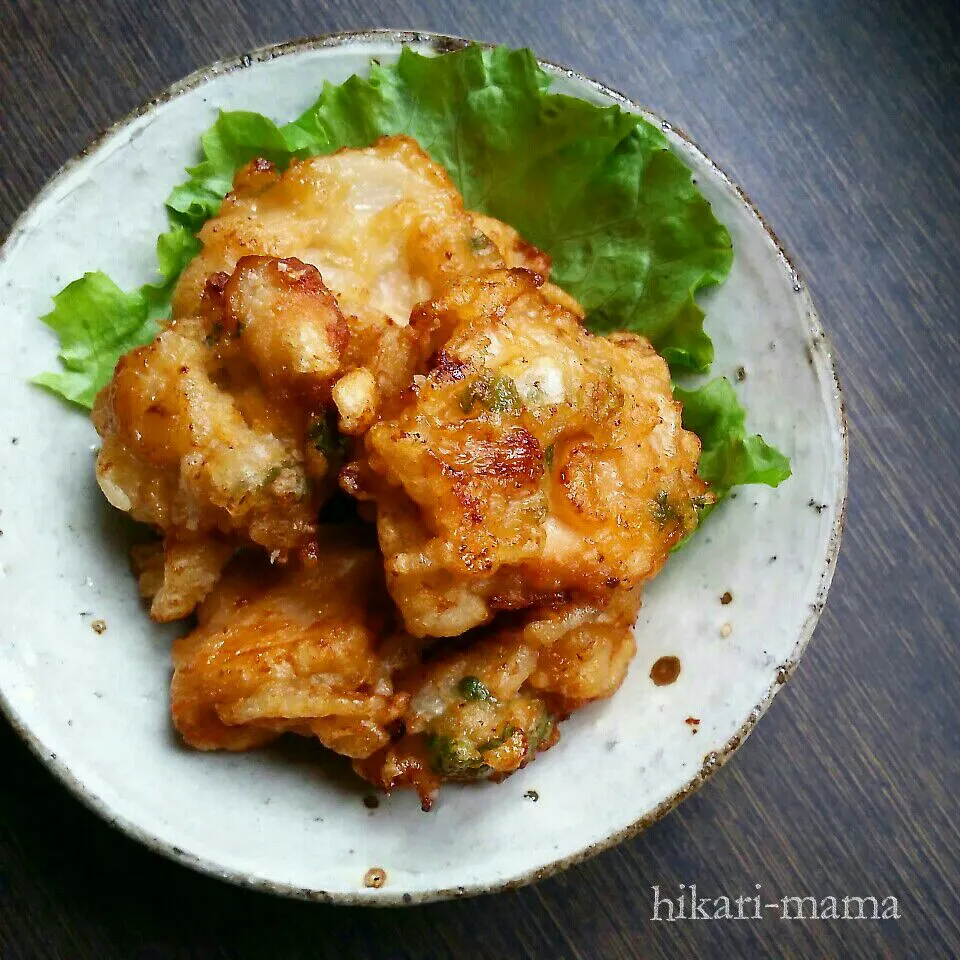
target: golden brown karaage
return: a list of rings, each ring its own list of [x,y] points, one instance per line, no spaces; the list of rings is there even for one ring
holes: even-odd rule
[[[442,640],[430,648],[420,664],[398,676],[398,685],[412,694],[404,716],[403,735],[370,757],[353,761],[357,773],[386,790],[409,785],[416,789],[426,810],[430,807],[441,783],[446,780],[501,779],[521,768],[560,739],[559,722],[587,703],[611,696],[620,687],[636,648],[632,629],[640,601],[639,591],[619,590],[610,597],[606,607],[568,603],[541,606],[472,632],[453,645]]]
[[[385,587],[381,556],[360,530],[327,527],[323,541],[303,551],[297,563],[271,568],[261,557],[238,558],[199,609],[199,627],[175,643],[171,695],[174,723],[188,744],[201,749],[243,750],[263,744],[286,731],[316,737],[331,749],[353,759],[356,771],[380,787],[414,786],[428,808],[442,780],[507,776],[559,739],[558,722],[584,703],[611,695],[621,683],[634,650],[632,629],[639,597],[622,590],[605,609],[567,604],[544,607],[498,626],[487,627],[454,646],[443,642],[431,647],[403,632]]]
[[[671,548],[695,523],[707,489],[696,475],[700,441],[681,427],[680,405],[673,400],[668,367],[645,339],[629,334],[594,336],[564,307],[541,294],[539,277],[522,268],[491,273],[453,285],[442,299],[418,306],[412,326],[440,346],[428,375],[416,378],[408,391],[387,407],[365,437],[365,456],[342,472],[341,485],[356,496],[374,501],[390,591],[411,634],[453,637],[489,620],[500,610],[523,608],[557,595],[605,596],[614,588],[637,585],[657,574]]]
[[[335,484],[336,444],[322,442],[333,431],[327,414],[332,384],[348,334],[345,321],[315,268],[294,259],[245,257],[231,274],[210,277],[196,313],[172,322],[149,344],[122,357],[111,382],[97,397],[92,418],[104,442],[97,458],[97,479],[110,503],[164,533],[163,556],[145,547],[134,556],[144,594],[155,598],[151,613],[158,621],[186,616],[207,591],[236,546],[253,542],[280,557],[315,535],[317,511]]]
[[[351,757],[366,757],[391,743],[391,726],[401,718],[410,696],[393,688],[393,674],[415,658],[419,647],[404,636],[394,636],[395,613],[383,586],[382,561],[368,537],[339,527],[327,527],[322,542],[303,549],[298,559],[284,566],[272,566],[261,556],[250,555],[238,558],[199,608],[197,629],[173,644],[174,675],[171,690],[173,721],[187,743],[197,748],[241,750],[267,742],[286,730],[317,737],[329,748]]]
[[[233,192],[201,232],[204,249],[183,274],[174,293],[173,319],[152,344],[126,355],[95,406],[94,421],[105,442],[98,461],[98,480],[110,503],[163,532],[164,544],[138,549],[133,558],[155,620],[186,616],[210,588],[235,547],[253,541],[279,557],[314,536],[316,513],[328,494],[348,436],[362,434],[375,420],[381,399],[405,389],[426,359],[428,341],[408,325],[415,300],[436,294],[454,277],[499,266],[505,262],[495,243],[481,231],[444,172],[410,139],[394,136],[367,148],[294,163],[283,175],[261,160],[239,171]],[[500,238],[510,255],[548,270],[549,261],[504,224],[477,216],[477,221]]]
[[[633,632],[642,583],[657,574],[671,548],[691,529],[710,494],[696,475],[700,441],[682,428],[666,365],[645,339],[628,334],[592,335],[583,326],[580,304],[549,281],[550,259],[506,224],[467,209],[449,177],[409,138],[387,136],[371,146],[293,162],[284,173],[257,159],[238,172],[233,191],[199,233],[204,247],[182,276],[173,296],[173,315],[153,342],[124,356],[94,406],[94,422],[104,442],[97,461],[97,479],[109,502],[163,535],[132,551],[141,589],[156,620],[184,618],[199,604],[197,626],[173,646],[172,719],[185,742],[200,749],[248,750],[289,732],[312,737],[351,760],[358,774],[384,789],[411,785],[428,810],[442,781],[506,777],[558,740],[558,722],[580,707],[617,691],[635,651]],[[338,486],[352,497],[358,515],[347,523],[322,521],[335,507]]]
[[[296,160],[282,173],[263,161],[254,161],[240,172],[218,215],[207,221],[199,235],[204,248],[182,275],[173,297],[173,318],[195,314],[210,274],[232,271],[239,258],[251,254],[298,258],[317,267],[347,320],[351,334],[344,357],[343,370],[360,368],[368,372],[364,393],[375,408],[379,395],[391,395],[405,388],[415,372],[420,344],[408,327],[414,305],[438,295],[451,280],[505,265],[499,249],[477,226],[447,174],[411,138],[385,137],[366,149],[343,149],[329,155]],[[511,250],[523,248],[514,230],[484,217],[484,225],[500,234]],[[359,432],[346,416],[348,432]]]

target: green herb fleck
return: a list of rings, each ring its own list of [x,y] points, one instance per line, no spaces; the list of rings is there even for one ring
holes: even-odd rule
[[[482,232],[479,232],[470,238],[470,246],[472,251],[476,253],[488,253],[493,251],[494,245],[490,238]]]
[[[464,699],[472,701],[482,700],[483,701],[491,701],[494,699],[488,687],[476,676],[469,675],[463,677],[460,681],[457,687],[458,692]]]
[[[485,404],[491,412],[500,413],[509,412],[514,413],[520,410],[523,405],[514,381],[508,377],[498,376],[493,381],[489,398]]]
[[[261,485],[265,487],[273,483],[280,475],[284,468],[284,464],[278,464],[270,468],[265,474]]]
[[[223,336],[224,329],[221,323],[215,322],[210,331],[205,338],[206,345],[211,347],[217,344]]]
[[[317,450],[329,458],[340,457],[346,455],[348,439],[337,431],[335,414],[330,410],[325,416],[314,418],[308,428],[307,437]]]
[[[552,471],[555,454],[555,445],[551,443],[546,449],[544,453],[544,460],[548,471]]]
[[[428,736],[427,743],[430,763],[433,770],[442,775],[473,778],[483,776],[489,769],[475,747],[466,740],[433,734]]]
[[[548,712],[544,709],[540,714],[535,724],[528,734],[528,749],[530,754],[535,753],[541,743],[545,740],[552,730],[553,726],[553,721]]]
[[[478,385],[482,377],[481,377],[466,386],[460,393],[458,398],[459,406],[464,413],[469,414],[478,398]]]
[[[495,749],[501,746],[516,733],[516,729],[512,724],[507,723],[499,734],[493,738],[479,745],[478,750],[482,753]]]
[[[654,520],[661,528],[670,523],[678,522],[681,518],[675,506],[669,499],[667,491],[661,490],[651,504],[651,513]]]
[[[518,413],[524,406],[514,382],[511,378],[499,375],[492,377],[489,373],[485,372],[476,377],[460,394],[459,403],[462,410],[470,414],[476,402],[492,413]]]

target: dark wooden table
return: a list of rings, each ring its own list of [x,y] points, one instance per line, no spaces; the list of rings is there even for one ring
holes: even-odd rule
[[[547,0],[432,3],[427,0],[222,0],[72,0],[0,0],[0,227],[4,232],[48,176],[100,129],[184,74],[216,58],[295,36],[377,26],[416,27],[521,45],[609,82],[682,126],[751,193],[805,274],[838,351],[851,425],[851,494],[844,549],[829,604],[800,671],[735,760],[699,793],[648,833],[538,886],[507,894],[404,910],[370,911],[288,902],[226,886],[164,861],[108,828],[57,785],[3,722],[0,729],[0,958],[122,958],[515,957],[960,957],[958,832],[960,652],[960,344],[960,4],[885,0],[670,0],[661,4],[620,0]],[[674,892],[682,882],[714,895],[752,893],[757,883],[770,895],[894,895],[899,900],[901,920],[651,922],[652,884]]]

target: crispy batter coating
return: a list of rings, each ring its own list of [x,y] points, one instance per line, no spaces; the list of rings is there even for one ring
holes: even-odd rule
[[[634,586],[657,574],[672,546],[694,526],[707,489],[696,475],[699,439],[681,428],[680,405],[673,400],[668,367],[644,338],[623,333],[600,338],[587,332],[572,313],[540,293],[538,277],[520,268],[458,283],[441,299],[419,307],[413,325],[444,344],[429,374],[390,406],[365,437],[366,459],[348,466],[340,482],[353,495],[374,500],[391,595],[401,609],[407,629],[415,635],[454,636],[490,620],[497,610],[527,607],[557,593],[601,597],[620,585]]]
[[[151,600],[151,616],[159,622],[168,622],[188,616],[198,602],[210,592],[234,552],[234,545],[209,537],[205,537],[193,542],[181,541],[171,538],[166,542],[147,543],[134,546],[131,552],[132,567],[138,578],[141,597]]]
[[[329,529],[323,542],[303,552],[299,565],[270,569],[261,558],[239,558],[200,607],[198,628],[174,644],[173,721],[188,744],[201,749],[243,750],[266,743],[285,731],[318,738],[328,747],[353,759],[356,771],[384,789],[413,786],[429,808],[442,780],[507,776],[558,740],[557,722],[588,701],[609,696],[619,687],[634,651],[632,626],[640,596],[622,590],[605,609],[565,603],[546,607],[503,625],[486,628],[459,645],[441,644],[434,649],[396,629],[394,611],[385,587],[379,553],[356,530]]]
[[[550,256],[524,240],[517,230],[507,224],[494,218],[472,211],[470,215],[475,230],[480,239],[473,241],[477,244],[483,243],[484,239],[495,246],[507,267],[522,267],[545,278],[549,275],[551,264]]]
[[[261,557],[243,557],[230,569],[199,608],[197,629],[174,644],[173,656],[175,671],[171,687],[172,712],[175,725],[188,744],[201,749],[241,750],[262,744],[287,731],[316,737],[333,750],[350,757],[364,758],[391,743],[391,725],[401,717],[410,696],[394,689],[392,676],[416,650],[417,645],[390,640],[393,611],[385,592],[379,555],[360,537],[333,528],[327,531],[323,544],[303,551],[301,563],[271,569]]]
[[[156,597],[151,614],[160,621],[185,616],[210,587],[236,545],[251,542],[271,551],[289,551],[315,535],[317,511],[335,484],[330,452],[317,448],[318,431],[325,431],[331,384],[347,338],[345,321],[315,268],[293,259],[245,257],[231,275],[217,274],[209,280],[196,314],[171,322],[151,343],[122,357],[113,379],[96,400],[92,419],[104,442],[97,460],[97,478],[103,493],[115,507],[164,532],[166,557],[163,563],[134,558],[144,574],[143,592]]]
[[[540,607],[471,633],[455,646],[441,640],[418,666],[398,676],[398,685],[412,694],[404,719],[404,735],[371,757],[354,761],[354,769],[362,776],[386,790],[409,785],[416,789],[426,810],[432,806],[439,786],[444,780],[501,779],[524,766],[560,739],[559,722],[587,703],[609,697],[620,687],[636,649],[632,630],[640,601],[639,591],[621,589],[611,595],[605,608],[590,604],[559,603]]]
[[[411,139],[393,136],[366,148],[295,162],[281,175],[267,161],[254,161],[238,173],[234,191],[200,233],[205,246],[181,277],[173,298],[173,320],[153,343],[125,356],[95,405],[94,420],[103,439],[97,478],[110,503],[164,532],[166,560],[135,558],[155,620],[185,617],[210,588],[234,547],[251,541],[281,555],[314,536],[316,512],[329,493],[333,476],[330,465],[342,456],[344,443],[337,433],[360,436],[373,424],[383,401],[407,388],[434,348],[433,331],[409,325],[410,311],[419,298],[434,296],[455,278],[502,266],[505,258],[549,271],[549,259],[500,222],[468,213],[447,175]],[[485,230],[504,245],[504,255]]]
[[[621,684],[635,650],[633,631],[642,583],[658,572],[672,546],[693,527],[710,494],[696,475],[700,441],[682,428],[666,365],[645,339],[627,334],[595,336],[583,329],[580,304],[549,281],[550,259],[503,222],[467,210],[447,174],[409,137],[385,137],[372,146],[293,162],[283,174],[261,159],[243,167],[221,209],[201,230],[203,249],[182,276],[173,296],[173,316],[153,342],[124,356],[94,405],[94,422],[104,442],[97,461],[97,480],[110,503],[160,532],[163,540],[134,548],[132,561],[155,620],[174,620],[198,610],[198,626],[174,644],[173,722],[185,741],[198,749],[248,750],[289,732],[312,737],[351,760],[358,774],[385,789],[413,786],[428,810],[442,781],[506,777],[558,741],[558,722],[588,702],[611,696]],[[369,525],[325,523],[338,480]]]
[[[473,243],[482,243],[484,237],[492,242],[498,249],[506,267],[512,268],[517,267],[526,269],[537,275],[544,281],[541,287],[542,294],[551,302],[561,305],[581,319],[585,316],[583,309],[575,299],[553,283],[547,282],[551,268],[551,257],[545,252],[526,241],[517,230],[505,223],[494,218],[472,211],[470,215],[477,233]]]
[[[294,161],[282,174],[264,160],[255,160],[236,175],[233,192],[226,198],[218,215],[207,221],[199,235],[205,247],[183,273],[173,296],[174,318],[196,314],[208,275],[231,271],[242,256],[253,254],[298,258],[317,267],[348,321],[351,336],[344,359],[344,368],[365,367],[371,372],[379,396],[391,395],[407,387],[420,358],[420,340],[407,326],[415,303],[437,296],[451,280],[505,265],[498,247],[475,224],[446,173],[411,138],[392,135],[365,149],[343,149],[329,155]],[[514,230],[483,217],[485,227],[501,233],[511,250],[522,246]],[[529,246],[526,253],[547,271],[550,260]]]

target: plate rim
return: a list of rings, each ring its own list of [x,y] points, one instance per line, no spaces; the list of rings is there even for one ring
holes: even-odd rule
[[[840,469],[834,479],[837,509],[828,537],[815,599],[797,637],[791,657],[777,668],[773,681],[742,724],[721,749],[707,754],[698,773],[644,816],[578,851],[506,879],[411,893],[382,888],[376,891],[331,892],[263,878],[222,865],[186,850],[144,828],[131,817],[117,813],[110,804],[87,788],[64,761],[45,747],[0,686],[0,711],[29,749],[75,798],[109,825],[156,853],[191,869],[239,887],[297,899],[346,906],[406,906],[517,889],[567,869],[642,833],[698,790],[733,756],[771,705],[777,693],[796,670],[820,618],[837,565],[847,508],[849,460],[849,433],[842,388],[837,371],[834,350],[805,283],[782,244],[747,193],[682,129],[605,83],[556,62],[537,57],[538,64],[554,76],[563,75],[611,99],[632,112],[640,114],[670,132],[733,191],[768,236],[801,301],[807,326],[807,343],[825,402],[830,399],[841,445]],[[148,99],[94,136],[46,181],[11,226],[0,248],[0,264],[5,260],[37,208],[67,174],[112,137],[144,115],[212,79],[263,62],[312,50],[337,48],[373,42],[387,42],[394,45],[427,44],[436,53],[450,52],[474,44],[490,49],[496,44],[430,31],[384,28],[319,34],[266,45],[202,66]],[[832,382],[829,399],[823,388]]]

